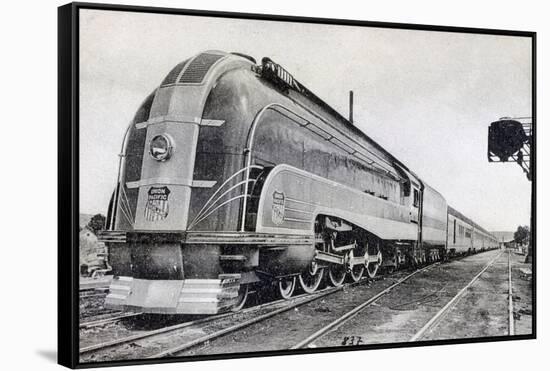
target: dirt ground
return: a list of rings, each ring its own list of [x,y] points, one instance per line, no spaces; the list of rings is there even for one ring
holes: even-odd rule
[[[451,309],[436,328],[426,334],[425,339],[430,340],[450,339],[455,338],[472,338],[492,336],[504,336],[508,335],[509,324],[508,299],[508,255],[505,251],[500,257],[466,292],[453,309]]]
[[[532,263],[526,264],[525,262],[525,256],[513,253],[511,254],[512,262],[512,280],[514,309],[515,325],[515,335],[522,335],[531,334],[533,329],[532,324],[533,320],[532,315],[532,277],[526,277],[522,274],[521,269],[532,270]]]
[[[426,338],[431,340],[461,337],[466,338],[471,338],[493,336],[509,336],[508,288],[508,253],[504,252],[501,256],[480,278],[475,284],[471,286],[466,294],[434,331],[428,334]],[[513,310],[515,334],[532,334],[532,311],[531,281],[520,277],[520,268],[530,268],[530,264],[524,264],[524,256],[511,253],[510,258],[512,276]]]

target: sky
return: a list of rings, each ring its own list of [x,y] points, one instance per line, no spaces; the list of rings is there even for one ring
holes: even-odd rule
[[[89,10],[81,10],[80,21],[80,213],[105,213],[117,177],[118,157],[125,129],[144,98],[156,88],[173,66],[193,55],[212,49],[248,54],[260,61],[265,55],[280,64],[305,86],[342,114],[348,116],[348,90],[354,90],[354,124],[399,159],[444,196],[449,204],[489,230],[516,230],[518,225],[530,225],[531,184],[517,164],[488,163],[487,158],[487,128],[490,123],[502,117],[531,116],[531,39],[518,37],[295,23]]]

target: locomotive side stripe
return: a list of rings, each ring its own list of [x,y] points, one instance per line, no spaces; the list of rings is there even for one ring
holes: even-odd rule
[[[195,118],[195,121],[190,121],[188,116],[166,115],[165,116],[161,115],[162,116],[155,116],[155,117],[143,122],[136,123],[135,126],[138,129],[142,129],[152,125],[169,123],[173,123],[185,125],[200,125],[200,118]]]
[[[314,214],[311,211],[303,210],[287,207],[284,208],[285,212],[288,211],[300,213],[309,214]]]
[[[306,219],[293,218],[287,217],[282,218],[286,221],[297,222],[301,223],[305,223],[309,224],[313,221],[312,220]]]
[[[191,294],[196,293],[218,293],[222,292],[223,289],[221,287],[213,288],[199,288],[201,287],[195,288],[187,288],[184,286],[181,291],[181,293],[187,293]]]
[[[133,279],[133,277],[125,276],[118,276],[118,280],[123,281],[132,281]]]
[[[201,126],[207,126],[218,127],[224,124],[225,120],[204,119],[203,119],[201,121]]]
[[[191,303],[195,302],[200,303],[217,303],[219,302],[218,298],[211,298],[205,297],[207,298],[181,298],[177,301],[180,303]]]
[[[126,286],[120,285],[111,284],[109,288],[111,290],[124,290],[128,291],[131,290],[130,286]]]
[[[202,119],[198,118],[194,121],[189,121],[187,116],[169,115],[162,116],[157,116],[146,121],[135,123],[135,129],[142,129],[147,127],[151,125],[162,124],[167,122],[171,122],[180,124],[199,125],[204,126],[219,127],[225,124],[225,120],[209,119]]]
[[[212,188],[217,182],[218,181],[199,180],[193,180],[192,183],[192,187],[201,188]]]
[[[287,196],[286,199],[288,201],[294,202],[296,203],[303,204],[311,206],[319,206],[315,203],[314,203],[302,200],[295,199]]]
[[[126,183],[127,188],[137,188],[143,186],[153,185],[157,184],[170,185],[179,185],[192,186],[192,180],[188,178],[178,177],[158,177],[154,178],[148,178]]]

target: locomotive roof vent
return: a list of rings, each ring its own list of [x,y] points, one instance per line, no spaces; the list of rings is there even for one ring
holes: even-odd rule
[[[186,60],[176,65],[168,74],[163,81],[162,80],[161,86],[172,85],[170,84],[175,84],[180,73],[185,66],[189,60],[189,59]]]
[[[227,55],[226,53],[215,52],[208,52],[202,53],[190,59],[188,59],[178,64],[170,71],[161,84],[161,87],[176,84],[198,84],[202,83],[206,75],[212,66],[218,61]]]
[[[202,83],[205,76],[213,64],[214,64],[220,59],[224,57],[224,55],[207,53],[202,53],[193,59],[183,73],[179,79],[179,83]]]

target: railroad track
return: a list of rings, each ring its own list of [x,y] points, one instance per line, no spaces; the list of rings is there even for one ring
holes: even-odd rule
[[[138,341],[146,341],[145,345],[141,342],[138,346],[144,350],[146,354],[143,358],[160,358],[170,356],[175,356],[235,332],[283,313],[328,296],[349,287],[364,283],[369,280],[365,278],[358,282],[330,288],[319,291],[314,294],[304,294],[296,296],[289,300],[283,299],[249,308],[235,313],[226,313],[170,326],[84,347],[80,349],[80,356],[91,357],[108,349],[114,349]],[[294,346],[289,349],[298,349],[306,347],[325,334],[335,329],[378,300],[389,293],[396,287],[418,274],[441,264],[441,262],[435,262],[407,275],[332,322]],[[166,338],[174,335],[179,336],[180,331],[185,329],[194,332],[194,336],[184,336],[184,342],[179,339],[168,341],[164,340],[165,345],[158,345]],[[235,321],[229,324],[220,324],[234,315]],[[160,349],[147,351],[148,346],[147,342],[154,344],[153,348]],[[241,320],[236,319],[242,315],[248,317]],[[179,345],[173,346],[174,342]]]
[[[253,317],[230,326],[224,326],[220,329],[203,336],[196,337],[177,346],[168,348],[148,356],[145,358],[158,358],[173,355],[208,342],[222,336],[239,330],[311,302],[315,301],[350,287],[366,283],[369,279],[365,278],[357,282],[347,284],[337,287],[326,288],[313,294],[304,294],[298,295],[289,300],[282,299],[248,308],[235,313],[231,312],[225,313],[161,328],[108,341],[87,346],[80,349],[80,356],[90,357],[105,350],[122,346],[137,341],[157,339],[161,337],[170,335],[184,329],[199,326],[211,326],[216,327],[216,322],[233,316],[247,315]],[[82,324],[81,328],[87,328],[121,320],[124,315],[115,318],[89,322]],[[427,268],[426,267],[407,276],[409,277]],[[136,316],[140,313],[133,313],[129,316]]]
[[[515,320],[514,316],[513,293],[512,273],[511,264],[511,254],[509,249],[508,252],[508,305],[509,331],[509,335],[511,336],[515,335]]]
[[[79,296],[79,299],[83,299],[100,297],[104,297],[108,294],[106,293],[93,293],[81,292]]]
[[[100,310],[95,310],[90,312],[92,313],[87,313],[84,315],[81,314],[79,321],[83,323],[89,323],[105,319],[111,318],[111,316],[116,316],[121,314],[123,312],[121,312],[117,310],[110,310],[102,309]]]
[[[79,326],[80,329],[87,329],[96,327],[104,325],[111,323],[115,323],[124,319],[135,317],[140,315],[143,313],[130,313],[116,312],[116,315],[106,318],[90,321],[80,323]]]

